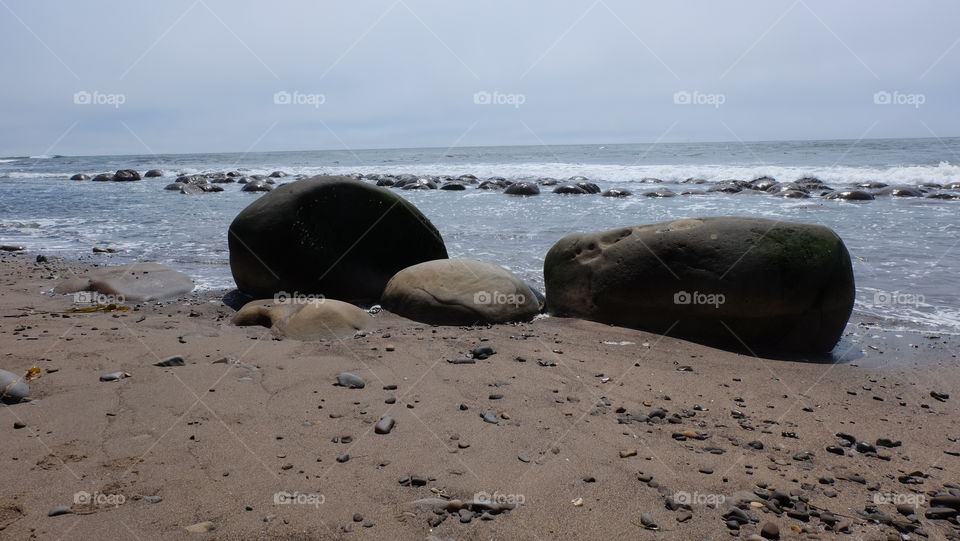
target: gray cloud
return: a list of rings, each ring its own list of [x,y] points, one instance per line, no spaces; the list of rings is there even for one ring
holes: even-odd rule
[[[957,98],[960,4],[893,1],[857,5],[819,1],[785,1],[646,3],[616,0],[458,3],[447,5],[415,0],[362,2],[231,2],[224,0],[186,0],[152,3],[3,0],[0,10],[2,68],[0,155],[57,154],[106,154],[480,145],[833,138],[954,136],[959,103]],[[124,97],[121,106],[74,103],[74,93],[83,91]],[[889,91],[894,100],[922,93],[923,105],[873,103],[877,91]],[[306,103],[322,96],[323,104],[275,104],[276,92],[296,93]],[[686,92],[701,104],[675,104],[676,92]],[[489,92],[495,104],[474,103],[477,92]]]

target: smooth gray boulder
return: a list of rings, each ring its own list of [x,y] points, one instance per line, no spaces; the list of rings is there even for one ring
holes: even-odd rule
[[[178,298],[190,293],[194,287],[192,279],[185,274],[164,265],[153,263],[139,263],[135,264],[94,268],[84,275],[63,281],[54,288],[54,293],[67,294],[88,291],[124,299],[120,302],[142,302]]]
[[[391,279],[385,288],[381,303],[384,308],[392,312],[419,322],[441,325],[466,325],[528,321],[540,312],[540,305],[535,292],[524,282],[507,270],[494,264],[468,259],[444,259],[421,263],[402,270]]]

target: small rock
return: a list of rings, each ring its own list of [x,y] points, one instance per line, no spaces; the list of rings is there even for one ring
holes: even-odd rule
[[[389,434],[392,430],[395,424],[395,420],[389,415],[385,415],[375,424],[375,433],[380,434]]]
[[[344,463],[350,460],[350,455],[346,453],[345,453],[336,457],[336,461],[339,463]]]
[[[637,450],[635,449],[629,449],[627,450],[621,450],[619,453],[620,458],[625,458],[635,456],[637,455]]]
[[[481,416],[484,421],[488,423],[494,424],[498,424],[499,420],[497,419],[496,415],[489,411],[485,411]]]
[[[483,360],[488,358],[496,353],[491,347],[487,346],[481,346],[474,349],[471,353],[474,359]]]
[[[143,498],[146,502],[151,504],[155,504],[159,503],[163,501],[162,497],[158,495],[148,495]]]
[[[216,529],[215,523],[209,521],[205,521],[189,526],[185,527],[185,530],[192,533],[204,533],[212,531]]]
[[[163,367],[176,367],[185,366],[185,360],[180,356],[172,356],[154,364],[154,366]]]
[[[764,539],[774,540],[778,540],[780,537],[779,527],[775,524],[770,522],[764,523],[761,529],[760,534]]]
[[[950,395],[946,393],[943,393],[935,391],[930,391],[930,396],[935,399],[939,401],[943,402],[949,399]]]
[[[15,421],[13,424],[13,428],[16,429],[21,429],[26,427],[26,424],[24,423],[19,421]]]
[[[68,514],[72,514],[72,508],[68,505],[61,505],[55,507],[48,511],[48,517],[54,517],[63,515]]]
[[[121,372],[115,372],[102,375],[99,379],[102,382],[118,381],[118,380],[131,377],[132,376],[128,373],[120,371]]]
[[[337,376],[337,385],[349,388],[354,388],[359,389],[365,387],[365,381],[360,377],[351,373],[344,372]]]

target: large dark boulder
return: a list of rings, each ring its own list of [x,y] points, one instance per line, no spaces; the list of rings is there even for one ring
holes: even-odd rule
[[[365,304],[378,302],[386,284],[393,275],[405,268],[425,261],[447,258],[447,252],[440,234],[425,216],[411,204],[391,191],[347,177],[319,176],[286,184],[259,198],[240,213],[231,224],[228,235],[231,269],[239,290],[256,298],[270,297],[281,291],[300,294],[322,294],[329,298]]]
[[[798,352],[827,352],[835,346],[850,316],[854,299],[854,279],[849,254],[841,239],[831,230],[822,226],[741,217],[718,217],[681,220],[590,234],[573,234],[558,241],[545,256],[544,269],[548,310],[557,315],[570,316],[676,336],[723,347],[744,348],[762,347]]]
[[[510,185],[504,191],[505,194],[527,196],[536,195],[540,195],[540,190],[537,184],[528,182],[517,182]]]

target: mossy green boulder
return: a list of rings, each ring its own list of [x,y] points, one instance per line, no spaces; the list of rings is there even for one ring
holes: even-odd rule
[[[739,349],[761,348],[806,353],[827,353],[836,345],[851,314],[855,292],[851,260],[844,243],[832,230],[824,226],[742,217],[710,217],[680,220],[595,233],[569,235],[556,243],[545,257],[544,270],[548,311],[556,315],[575,317],[680,337],[703,343]]]

